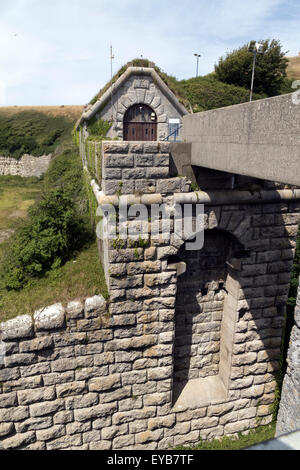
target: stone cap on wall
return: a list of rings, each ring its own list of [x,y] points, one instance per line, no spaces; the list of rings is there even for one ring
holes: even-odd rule
[[[107,303],[102,295],[98,295],[86,299],[84,303],[78,300],[70,301],[65,309],[61,303],[55,304],[36,311],[33,316],[27,315],[22,315],[4,322],[0,323],[0,341],[7,342],[12,341],[17,339],[30,338],[34,337],[36,333],[58,330],[65,327],[67,321],[85,318],[89,320],[107,312]]]

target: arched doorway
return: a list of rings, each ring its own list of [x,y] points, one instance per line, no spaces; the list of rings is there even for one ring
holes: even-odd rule
[[[155,113],[152,108],[144,104],[138,104],[129,108],[125,114],[124,119],[124,140],[129,141],[157,141],[157,117]]]

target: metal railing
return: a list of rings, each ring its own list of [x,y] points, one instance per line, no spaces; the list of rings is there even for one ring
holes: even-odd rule
[[[180,129],[184,126],[182,124],[179,126],[171,133],[165,138],[164,137],[163,141],[169,141],[171,136],[174,135],[174,140],[172,141],[176,142],[180,142],[180,140],[177,140],[177,137],[179,134]]]

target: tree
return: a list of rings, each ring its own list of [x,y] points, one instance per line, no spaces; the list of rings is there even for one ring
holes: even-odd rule
[[[271,40],[266,40],[258,41],[263,44],[263,54],[257,54],[256,66],[255,70],[254,91],[257,93],[265,93],[269,96],[274,96],[280,94],[282,88],[286,80],[286,71],[288,60],[285,56],[287,52],[283,52],[281,43],[276,39]],[[216,77],[221,81],[230,84],[238,85],[250,89],[253,63],[253,54],[249,52],[246,44],[240,48],[232,51],[225,56],[220,58],[218,65],[215,65],[215,69]]]

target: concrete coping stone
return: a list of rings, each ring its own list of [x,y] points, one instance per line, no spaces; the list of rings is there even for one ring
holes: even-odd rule
[[[106,309],[106,301],[102,295],[96,295],[96,296],[89,298],[86,299],[85,304],[85,312],[88,313],[94,311],[98,311],[96,312],[101,313],[105,311]]]
[[[65,310],[62,304],[58,303],[51,306],[39,310],[34,313],[34,318],[35,326],[37,331],[44,330],[58,329],[63,327],[65,322]]]
[[[81,317],[83,313],[84,309],[84,307],[81,301],[77,300],[76,300],[69,302],[66,309],[67,317],[70,318],[75,319]]]
[[[22,338],[33,337],[33,321],[31,315],[22,315],[10,320],[1,323],[0,326],[1,337],[3,341],[7,341]]]

